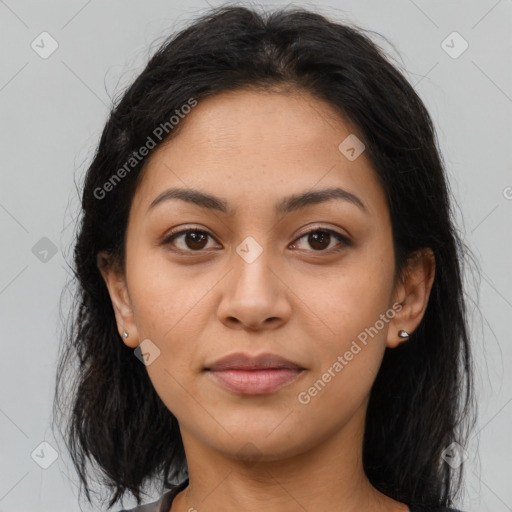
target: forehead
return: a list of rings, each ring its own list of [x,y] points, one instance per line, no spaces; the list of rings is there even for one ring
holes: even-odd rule
[[[173,137],[155,149],[146,163],[133,207],[147,209],[152,201],[165,189],[177,186],[202,190],[224,197],[229,196],[235,202],[268,199],[276,200],[282,196],[327,187],[340,186],[360,196],[369,210],[378,210],[383,204],[384,197],[372,168],[364,152],[352,162],[339,150],[339,145],[350,136],[357,136],[358,132],[351,123],[338,114],[329,104],[303,91],[244,91],[225,92],[202,100],[180,121],[180,127]]]
[[[200,100],[197,106],[181,121],[180,134],[174,140],[180,139],[180,146],[192,143],[197,150],[206,145],[209,150],[253,150],[257,153],[257,144],[265,144],[267,150],[279,151],[304,144],[318,147],[319,152],[325,148],[325,136],[329,134],[336,139],[343,133],[350,134],[353,129],[347,120],[342,119],[329,104],[301,90],[274,90],[270,91],[248,90],[238,90],[225,92]],[[161,152],[165,146],[161,146],[155,153]]]

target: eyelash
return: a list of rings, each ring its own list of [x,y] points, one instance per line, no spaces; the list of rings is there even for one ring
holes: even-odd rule
[[[335,253],[341,250],[346,246],[350,246],[352,241],[337,231],[326,228],[315,228],[300,235],[292,244],[294,244],[299,240],[313,233],[317,233],[319,232],[333,235],[341,242],[338,248],[333,248],[325,250],[311,250],[315,253]],[[209,232],[195,228],[190,228],[176,232],[167,237],[163,240],[162,245],[172,245],[172,241],[181,236],[193,233],[200,234],[204,234],[212,238],[215,238]],[[200,253],[204,251],[204,249],[193,251],[195,250],[188,250],[176,249],[177,252],[188,253]]]

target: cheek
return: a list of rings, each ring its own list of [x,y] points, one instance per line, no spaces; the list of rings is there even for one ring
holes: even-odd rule
[[[205,273],[200,279],[200,287],[190,273],[170,262],[163,249],[154,249],[133,248],[131,260],[127,262],[130,294],[133,306],[134,318],[141,337],[152,337],[166,345],[172,344],[176,334],[186,326],[193,325],[193,318],[201,308],[201,299],[208,287],[208,277]]]
[[[394,316],[394,310],[388,306],[393,282],[393,254],[382,249],[385,244],[381,241],[380,250],[378,243],[364,251],[359,252],[338,272],[330,277],[329,293],[325,293],[309,295],[308,306],[313,300],[312,310],[320,312],[320,327],[315,337],[319,365],[312,374],[308,384],[311,388],[307,396],[319,397],[318,404],[322,403],[327,404],[326,411],[333,407],[338,407],[342,400],[349,409],[357,407],[369,392],[380,366],[384,352],[389,323]]]
[[[393,284],[393,257],[376,244],[366,249],[355,252],[343,261],[338,269],[334,269],[328,276],[323,275],[316,287],[311,285],[311,280],[305,276],[304,286],[307,291],[302,294],[307,297],[307,304],[311,310],[318,313],[320,331],[324,346],[337,352],[348,349],[351,341],[359,337],[364,339],[364,333],[378,322],[377,328],[379,332],[374,338],[384,338],[388,323],[383,324],[379,319],[389,308],[389,299]]]
[[[379,370],[384,352],[387,332],[392,315],[386,316],[387,306],[386,299],[388,290],[384,281],[347,278],[337,290],[337,302],[332,298],[324,304],[323,314],[330,329],[323,329],[324,335],[315,337],[317,364],[300,390],[302,394],[297,397],[299,403],[304,405],[306,417],[305,421],[317,424],[334,425],[347,421],[366,400]]]
[[[148,254],[138,254],[135,249],[131,262],[127,262],[127,271],[130,278],[129,285],[135,321],[140,341],[149,340],[148,346],[156,355],[151,363],[145,367],[156,392],[171,411],[180,411],[187,406],[186,402],[189,397],[184,390],[189,388],[193,370],[197,364],[198,344],[204,329],[204,315],[200,314],[204,307],[204,289],[193,285],[194,280],[180,272],[170,272],[170,263],[163,258]],[[206,286],[208,279],[202,278],[202,285]]]

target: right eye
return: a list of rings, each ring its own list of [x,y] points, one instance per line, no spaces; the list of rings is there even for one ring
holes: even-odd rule
[[[207,242],[208,237],[213,238],[211,234],[206,231],[194,228],[192,229],[187,229],[172,233],[162,243],[162,245],[170,245],[177,248],[179,252],[199,252],[205,248],[205,242]],[[181,244],[181,248],[175,242],[177,239]]]

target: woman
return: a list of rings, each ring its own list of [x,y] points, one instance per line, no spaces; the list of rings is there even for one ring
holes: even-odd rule
[[[74,254],[78,297],[58,371],[55,409],[63,410],[63,375],[75,353],[78,357],[65,440],[90,502],[86,459],[104,473],[102,483],[114,490],[109,509],[129,490],[142,511],[318,510],[391,512],[448,511],[460,489],[465,446],[474,410],[470,350],[461,268],[466,251],[453,226],[448,184],[429,114],[413,88],[363,31],[299,8],[262,14],[248,8],[226,6],[214,9],[163,44],[112,111],[87,174],[82,199],[83,214]],[[141,507],[144,483],[161,480],[161,499]]]

